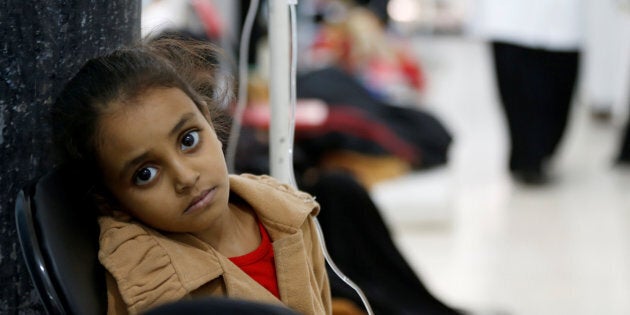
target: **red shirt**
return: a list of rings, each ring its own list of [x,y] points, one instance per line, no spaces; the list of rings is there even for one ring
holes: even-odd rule
[[[261,235],[261,243],[255,250],[245,255],[234,257],[230,257],[229,259],[251,277],[277,297],[280,298],[278,286],[277,282],[273,248],[268,233],[260,221],[258,223]]]

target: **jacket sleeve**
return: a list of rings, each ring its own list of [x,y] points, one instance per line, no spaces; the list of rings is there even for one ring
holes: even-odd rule
[[[326,314],[332,314],[331,292],[329,280],[326,268],[326,261],[322,249],[320,240],[316,224],[314,217],[309,216],[307,224],[309,228],[311,244],[310,253],[313,271],[318,285],[323,306],[326,311]]]
[[[111,274],[107,271],[106,275],[107,299],[107,315],[124,315],[128,314],[127,307],[123,300],[121,295],[119,291],[115,280]]]

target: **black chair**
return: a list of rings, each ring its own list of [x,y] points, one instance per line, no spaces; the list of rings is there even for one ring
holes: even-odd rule
[[[183,300],[159,306],[146,312],[142,315],[160,315],[183,314],[203,314],[226,315],[238,314],[241,315],[298,315],[300,314],[286,307],[258,302],[233,299],[216,297],[205,298],[192,300]]]
[[[97,258],[99,230],[96,219],[96,212],[92,203],[88,201],[87,194],[89,186],[72,168],[67,166],[58,168],[38,180],[21,191],[16,200],[15,211],[18,237],[30,276],[48,314],[105,314],[107,309],[105,278],[104,270]]]

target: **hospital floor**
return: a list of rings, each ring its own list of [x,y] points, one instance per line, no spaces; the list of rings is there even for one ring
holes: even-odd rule
[[[605,124],[592,119],[585,105],[575,104],[565,139],[552,165],[553,184],[541,187],[524,186],[512,181],[505,169],[507,146],[506,127],[497,102],[488,49],[481,43],[456,37],[426,38],[414,40],[429,82],[423,101],[424,107],[439,117],[453,131],[454,139],[448,165],[433,170],[418,172],[380,183],[370,191],[380,207],[400,250],[434,294],[450,305],[471,310],[501,311],[514,315],[555,315],[630,314],[630,167],[613,166],[613,161],[621,133],[622,120],[617,118]]]

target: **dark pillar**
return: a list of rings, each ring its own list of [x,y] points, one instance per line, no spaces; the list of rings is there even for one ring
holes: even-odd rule
[[[50,169],[50,126],[47,120],[49,107],[71,75],[75,73],[83,62],[90,58],[140,38],[140,0],[76,0],[72,1],[60,0],[37,1],[21,0],[6,0],[0,2],[0,207],[0,314],[41,314],[38,297],[32,286],[17,243],[13,212],[15,198],[19,190],[32,179],[41,175]]]

